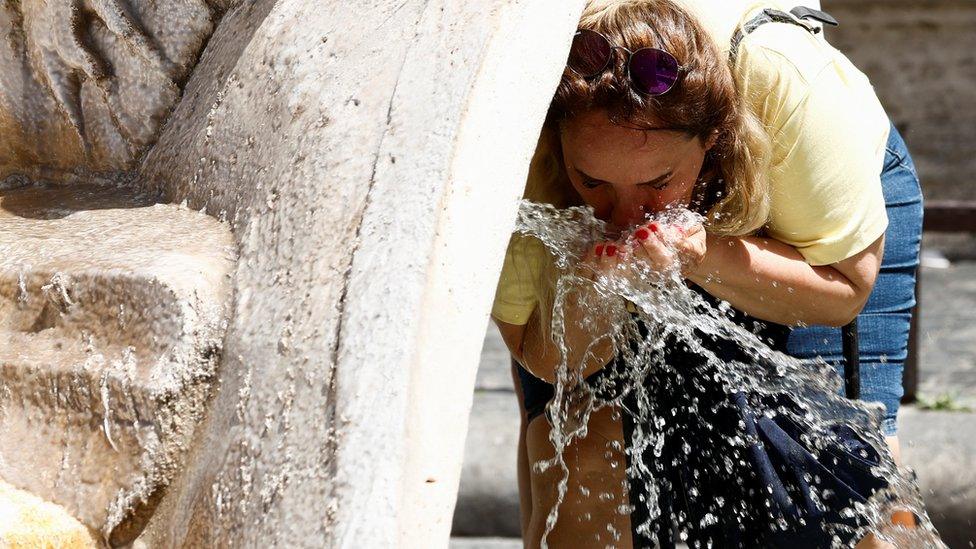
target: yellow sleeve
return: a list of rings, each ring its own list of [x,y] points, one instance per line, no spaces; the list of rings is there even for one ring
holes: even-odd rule
[[[534,237],[514,235],[511,239],[507,250],[492,309],[492,316],[498,320],[509,324],[525,325],[538,304],[538,296],[539,280],[542,275],[543,265],[547,253],[542,243]]]
[[[820,39],[792,25],[770,24],[756,31],[757,40],[742,50],[747,54],[736,62],[746,100],[762,120],[773,141],[773,164],[770,175],[771,193],[771,217],[766,229],[769,236],[795,247],[811,265],[824,265],[836,263],[859,253],[883,234],[888,226],[880,176],[890,124],[867,78],[842,55]]]
[[[502,322],[517,325],[525,325],[539,303],[544,276],[552,276],[545,268],[551,260],[548,252],[542,242],[533,237],[513,235],[508,246],[492,310],[492,316]],[[559,138],[551,130],[543,128],[529,170],[524,197],[534,202],[547,203],[561,208],[580,203],[580,199],[574,195],[561,167],[561,161],[555,153],[555,142]]]

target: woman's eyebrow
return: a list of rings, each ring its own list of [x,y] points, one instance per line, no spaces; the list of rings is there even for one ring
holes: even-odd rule
[[[673,171],[669,170],[664,174],[651,180],[637,184],[637,186],[651,186],[656,184],[662,182],[673,174]],[[584,178],[590,181],[603,183],[607,183],[606,181],[590,176],[574,165],[574,169]]]

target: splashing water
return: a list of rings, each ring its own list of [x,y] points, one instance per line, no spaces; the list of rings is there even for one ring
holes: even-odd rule
[[[889,456],[880,426],[882,406],[848,400],[840,395],[841,379],[824,361],[800,361],[772,349],[760,325],[734,321],[738,313],[725,302],[715,302],[686,284],[677,269],[659,274],[635,262],[622,262],[618,272],[590,273],[581,261],[597,240],[606,239],[605,226],[586,208],[559,209],[523,200],[515,232],[540,239],[551,255],[557,272],[550,331],[561,355],[555,371],[554,397],[547,407],[554,458],[533,464],[540,473],[555,467],[561,472],[557,500],[547,518],[541,546],[545,549],[570,486],[571,470],[563,455],[572,442],[585,438],[591,413],[607,407],[631,429],[625,447],[630,505],[620,505],[616,512],[630,516],[637,537],[667,536],[687,541],[691,546],[728,546],[733,540],[721,537],[740,528],[767,535],[806,523],[811,514],[782,515],[772,511],[777,496],[767,478],[754,472],[763,459],[753,460],[757,447],[772,453],[778,440],[769,434],[786,432],[827,469],[795,469],[786,495],[805,509],[822,510],[831,506],[837,513],[819,527],[834,548],[852,544],[869,532],[898,548],[945,547],[927,516],[912,471],[898,469]],[[587,353],[569,351],[566,338],[568,306],[587,313],[576,328],[602,334],[587,349],[610,342],[617,358],[597,375],[584,378],[582,372]],[[866,499],[839,506],[835,487],[822,482],[832,467],[853,461],[862,464],[866,477],[881,480]],[[687,227],[699,220],[693,213],[678,210],[661,213],[660,222]],[[890,519],[894,511],[910,511],[918,520],[915,529],[894,525]],[[579,487],[579,495],[596,505],[608,505],[608,492]],[[608,524],[598,541],[615,547],[621,534]],[[764,461],[784,477],[792,463]],[[755,547],[759,538],[747,534],[737,543]],[[672,495],[684,501],[687,508],[674,513]],[[735,347],[732,355],[714,343],[721,341]],[[606,448],[620,452],[620,441],[611,441]]]

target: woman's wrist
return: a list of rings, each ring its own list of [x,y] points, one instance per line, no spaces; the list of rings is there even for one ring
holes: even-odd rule
[[[724,251],[723,246],[727,248],[734,246],[733,237],[722,237],[705,232],[704,239],[704,245],[699,254],[684,264],[683,273],[686,279],[700,286],[717,276],[719,270],[718,265],[721,259],[721,255]]]

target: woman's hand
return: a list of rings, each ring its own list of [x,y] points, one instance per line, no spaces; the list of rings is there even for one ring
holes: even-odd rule
[[[704,260],[707,250],[707,234],[702,224],[698,223],[688,228],[674,227],[677,232],[678,237],[670,243],[676,251],[681,262],[681,270],[684,277],[690,276],[696,272]]]
[[[631,235],[619,241],[598,243],[584,261],[584,266],[595,273],[608,274],[637,262],[656,272],[664,272],[679,270],[686,277],[697,271],[707,253],[706,233],[702,225],[698,224],[685,228],[675,225],[665,225],[657,222],[653,222],[636,228]]]

